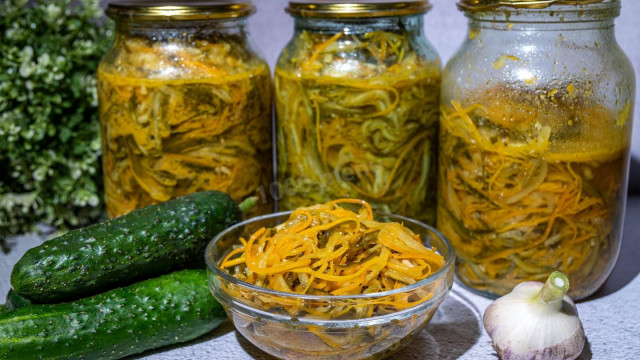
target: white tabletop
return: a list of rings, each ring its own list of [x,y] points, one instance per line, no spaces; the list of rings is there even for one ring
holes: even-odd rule
[[[640,359],[640,277],[637,276],[640,270],[640,197],[631,197],[628,202],[622,250],[617,264],[607,283],[592,298],[578,303],[578,309],[588,340],[587,344],[580,359]],[[497,358],[481,323],[482,314],[491,301],[476,295],[455,284],[453,289],[425,330],[403,350],[393,356],[393,360],[426,359],[467,359],[480,360]],[[233,329],[233,325],[227,321],[211,333],[191,342],[145,353],[132,358],[150,360],[215,359],[220,360],[273,359],[251,344]],[[6,255],[0,254],[0,299],[3,299],[9,289],[9,276],[12,266],[27,249],[40,243],[43,239],[32,235],[26,235],[15,239],[11,252]]]

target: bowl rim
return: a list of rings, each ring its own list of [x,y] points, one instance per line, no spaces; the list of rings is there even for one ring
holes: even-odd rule
[[[243,281],[229,274],[221,269],[217,264],[213,264],[213,262],[209,255],[217,241],[229,233],[248,224],[258,221],[280,217],[288,216],[294,211],[282,211],[251,218],[238,223],[229,227],[216,235],[208,244],[204,255],[205,261],[208,269],[221,278],[230,283],[263,293],[280,297],[310,300],[320,300],[343,301],[367,299],[374,299],[404,293],[430,284],[442,278],[452,270],[456,255],[453,246],[447,238],[439,231],[435,228],[420,221],[405,216],[382,212],[374,212],[374,218],[377,216],[388,216],[423,227],[432,232],[440,238],[447,251],[447,255],[443,255],[445,262],[441,268],[426,278],[419,281],[413,284],[396,289],[380,292],[367,294],[345,295],[313,295],[284,292],[270,289]]]

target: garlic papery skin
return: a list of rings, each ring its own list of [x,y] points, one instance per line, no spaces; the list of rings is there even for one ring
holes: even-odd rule
[[[585,334],[574,303],[566,294],[569,286],[568,280],[565,275],[559,272],[553,272],[545,284],[538,282],[524,282],[519,284],[508,294],[496,300],[486,309],[483,319],[485,329],[493,341],[493,345],[502,360],[541,360],[574,359],[581,354],[585,341]]]

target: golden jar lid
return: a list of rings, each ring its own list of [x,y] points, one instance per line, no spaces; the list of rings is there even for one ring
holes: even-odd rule
[[[427,12],[431,7],[429,0],[370,0],[366,1],[360,0],[343,1],[331,0],[323,1],[290,1],[286,11],[293,16],[300,17],[327,18],[361,18],[384,17],[420,14]]]
[[[226,0],[228,1],[212,0],[175,1],[149,0],[117,0],[109,3],[105,13],[110,17],[114,19],[123,19],[148,21],[159,20],[197,20],[220,19],[243,17],[253,14],[256,10],[254,4],[249,0]]]
[[[618,2],[618,0],[460,0],[457,5],[462,10],[470,11],[491,10],[502,6],[506,7],[536,9],[543,9],[553,5],[587,5],[605,2]]]

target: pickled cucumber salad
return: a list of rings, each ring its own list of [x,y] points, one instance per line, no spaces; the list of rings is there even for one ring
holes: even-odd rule
[[[232,37],[222,37],[215,42],[204,39],[174,39],[159,41],[122,35],[110,53],[106,55],[98,70],[101,126],[103,138],[106,201],[109,216],[118,216],[139,207],[198,191],[211,189],[227,191],[236,201],[253,194],[258,187],[268,185],[271,180],[271,95],[270,74],[267,64],[248,51],[243,40]],[[261,204],[267,208],[258,210],[263,213],[270,208],[270,204]]]
[[[435,139],[437,131],[440,68],[435,54],[425,55],[419,43],[408,30],[400,26],[394,31],[384,31],[323,33],[311,31],[300,31],[282,54],[275,72],[278,157],[278,176],[282,179],[292,179],[295,186],[285,194],[279,205],[285,209],[293,209],[344,197],[364,198],[376,210],[406,215],[430,223],[435,222]]]
[[[321,204],[294,210],[286,222],[273,228],[260,228],[247,239],[240,237],[236,246],[220,263],[220,268],[242,281],[286,293],[335,296],[369,294],[393,290],[413,284],[430,276],[443,267],[444,259],[435,248],[426,248],[419,235],[397,222],[381,222],[374,220],[373,211],[367,202],[357,199],[340,199]],[[311,316],[324,319],[338,319],[346,314],[357,313],[364,318],[393,312],[415,306],[431,298],[431,294],[422,288],[414,293],[395,294],[362,303],[353,302],[351,306],[331,308],[282,303],[281,297],[253,296],[240,290],[234,295],[255,303],[260,308],[280,307],[291,316]]]
[[[468,99],[443,104],[440,139],[438,227],[454,246],[458,257],[457,273],[463,282],[477,289],[504,295],[520,282],[527,280],[543,281],[552,271],[559,270],[568,275],[572,284],[571,297],[583,297],[582,289],[587,289],[606,272],[617,252],[619,222],[625,196],[630,123],[624,120],[625,112],[605,108],[589,97],[588,85],[570,83],[548,91],[542,96],[538,93],[509,91],[507,86],[490,89],[481,94],[469,94]]]

